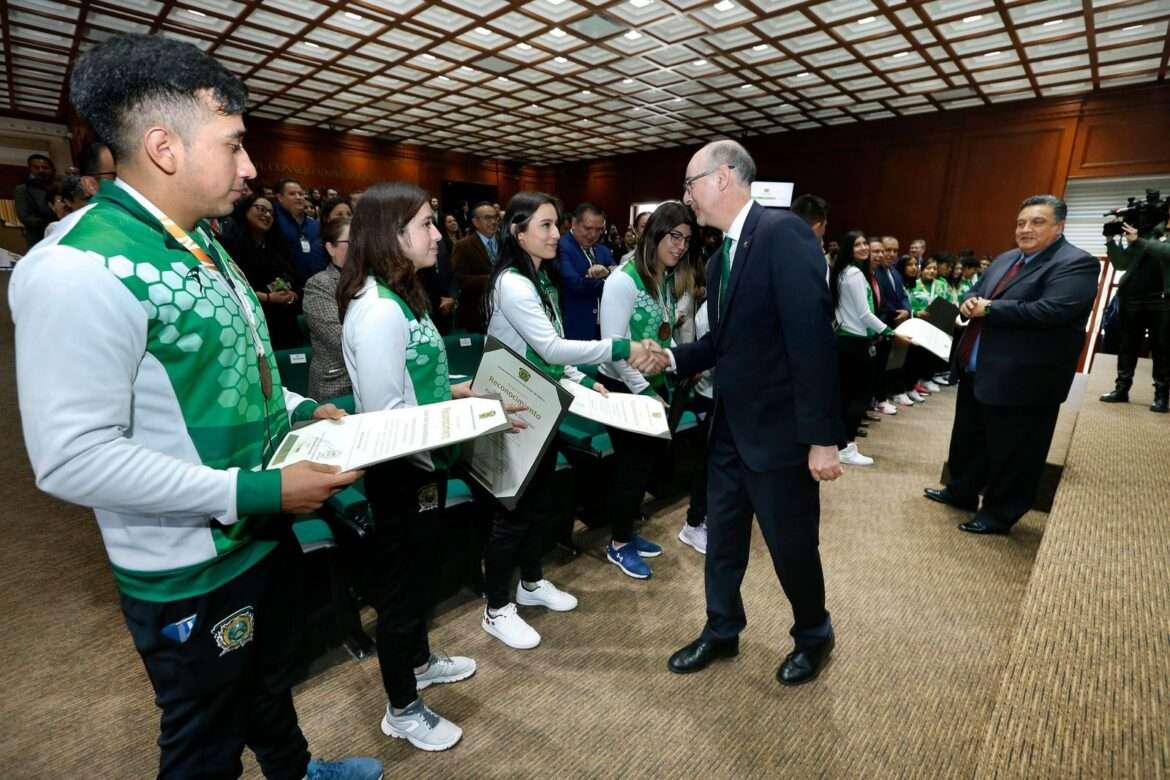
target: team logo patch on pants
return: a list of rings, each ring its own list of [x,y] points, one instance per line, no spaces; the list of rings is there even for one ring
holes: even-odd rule
[[[424,486],[419,489],[417,498],[420,512],[430,511],[438,508],[438,501],[439,493],[437,485],[433,483]]]
[[[255,623],[253,608],[249,606],[238,610],[214,625],[211,630],[216,643],[221,650],[220,656],[239,649],[251,641],[254,637]]]

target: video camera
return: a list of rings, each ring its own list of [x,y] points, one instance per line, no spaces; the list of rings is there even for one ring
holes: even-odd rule
[[[1122,224],[1126,223],[1137,229],[1139,236],[1148,237],[1160,223],[1165,223],[1170,215],[1170,201],[1160,198],[1160,191],[1147,189],[1144,202],[1135,197],[1129,197],[1125,207],[1106,212],[1103,216],[1113,219],[1104,222],[1103,235],[1107,238],[1124,234]]]

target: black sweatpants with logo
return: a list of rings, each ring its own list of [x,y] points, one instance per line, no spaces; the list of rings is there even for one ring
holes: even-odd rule
[[[238,778],[242,772],[241,756],[245,746],[251,748],[268,780],[300,780],[305,776],[309,757],[306,741],[298,725],[291,690],[298,668],[297,641],[303,625],[301,552],[290,532],[271,553],[235,579],[204,595],[168,602],[150,602],[122,594],[121,603],[126,622],[156,694],[156,704],[161,710],[159,778]],[[163,633],[164,627],[194,616],[189,635],[182,641]]]

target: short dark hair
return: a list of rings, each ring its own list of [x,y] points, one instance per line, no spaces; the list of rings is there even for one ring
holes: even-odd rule
[[[606,213],[599,207],[587,201],[578,205],[574,210],[572,214],[573,221],[581,221],[587,213],[594,213],[604,218]]]
[[[81,177],[77,175],[70,175],[63,178],[60,186],[62,197],[69,201],[73,201],[79,198],[87,198],[86,193],[81,183]]]
[[[979,258],[973,253],[971,254],[963,254],[960,259],[961,266],[965,268],[978,267],[980,264]]]
[[[206,110],[200,93],[208,92],[216,105],[214,109],[225,115],[242,114],[247,106],[248,91],[242,82],[219,63],[192,44],[157,35],[129,34],[112,37],[88,50],[77,60],[70,81],[70,100],[80,116],[93,127],[99,140],[109,145],[115,159],[125,159],[133,152],[139,133],[160,120],[178,121],[175,129],[181,136],[189,126],[190,118]]]
[[[474,217],[476,210],[483,207],[491,208],[494,214],[495,208],[494,204],[485,200],[482,200],[475,203],[470,209],[469,213]]]
[[[296,184],[301,187],[299,180],[292,178],[283,178],[277,182],[274,188],[274,193],[278,195],[283,195],[286,187],[290,184]]]
[[[43,154],[39,153],[33,153],[28,156],[27,160],[27,164],[30,165],[35,160],[42,160],[50,164],[50,166],[56,167],[55,166],[52,160],[47,156]]]
[[[1046,205],[1052,207],[1057,222],[1064,221],[1067,217],[1068,208],[1064,200],[1053,195],[1049,194],[1039,194],[1027,198],[1021,203],[1020,210],[1035,205]]]
[[[791,203],[791,211],[802,218],[810,226],[827,220],[828,210],[828,202],[823,198],[810,194],[802,194]]]
[[[83,149],[80,158],[80,164],[79,168],[82,176],[96,176],[100,173],[109,173],[101,170],[101,154],[103,150],[111,150],[108,144],[98,141],[86,145]]]

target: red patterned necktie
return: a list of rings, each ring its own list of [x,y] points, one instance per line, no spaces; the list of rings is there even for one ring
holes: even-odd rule
[[[967,327],[960,344],[958,356],[958,365],[964,370],[969,363],[972,352],[981,332],[986,320],[986,316],[972,319]],[[1021,254],[1000,280],[988,298],[995,299],[1001,294],[1008,284],[1019,272],[1024,266],[1024,256]]]

